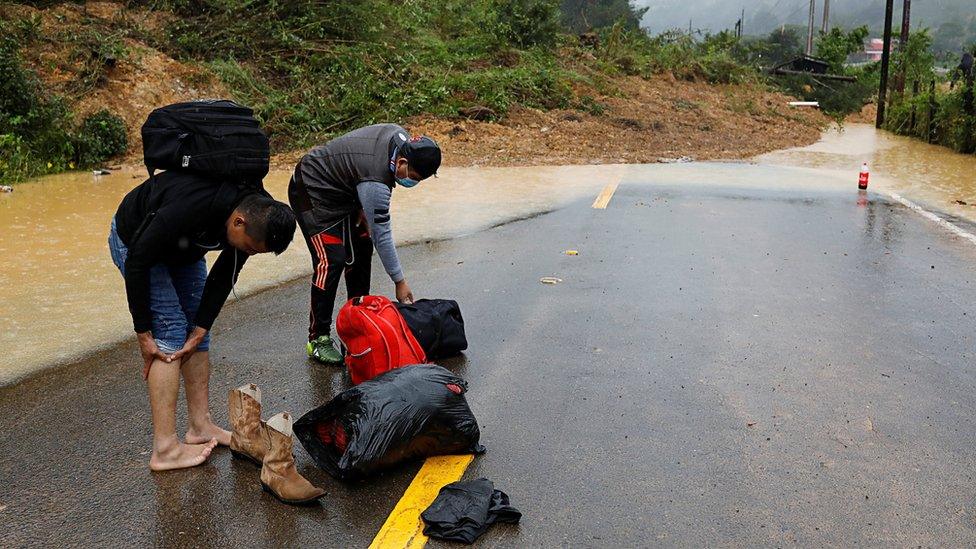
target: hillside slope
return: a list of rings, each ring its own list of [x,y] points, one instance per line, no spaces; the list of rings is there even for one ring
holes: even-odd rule
[[[486,58],[463,62],[459,78],[473,78],[472,88],[449,90],[446,101],[431,107],[400,108],[392,121],[404,123],[411,131],[429,133],[443,143],[447,165],[496,165],[631,162],[653,162],[663,157],[742,158],[775,149],[814,142],[829,120],[816,111],[798,111],[787,106],[788,96],[771,92],[759,82],[724,84],[711,83],[689,71],[677,79],[670,71],[634,75],[618,69],[579,46],[558,46],[547,50],[545,63],[555,63],[556,70],[571,76],[561,81],[531,71],[549,70],[546,64],[531,64],[541,54],[504,48]],[[20,54],[28,68],[38,75],[46,91],[64,97],[77,120],[105,108],[125,121],[129,147],[122,160],[137,161],[141,154],[139,128],[149,111],[163,104],[205,97],[230,97],[256,106],[269,123],[278,164],[285,165],[299,157],[304,149],[348,128],[338,124],[324,126],[310,122],[304,138],[279,134],[280,122],[308,105],[299,97],[269,97],[267,82],[277,82],[273,73],[263,81],[239,78],[242,71],[261,76],[262,66],[234,59],[232,79],[228,81],[227,62],[168,55],[166,45],[175,42],[175,14],[111,2],[61,3],[45,9],[0,2],[0,16],[13,23],[24,37]],[[380,112],[360,112],[353,117],[329,114],[349,124],[388,119]],[[546,88],[519,91],[519,87],[538,86],[535,79],[561,94],[546,101]],[[329,90],[352,86],[355,82],[329,82]],[[505,97],[504,110],[485,97]],[[450,107],[455,104],[483,105],[485,109]],[[302,60],[287,70],[300,72]],[[409,86],[411,82],[392,82],[391,86]],[[516,91],[496,88],[503,84]]]

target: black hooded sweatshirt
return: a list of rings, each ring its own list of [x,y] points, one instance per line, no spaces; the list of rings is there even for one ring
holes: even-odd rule
[[[124,269],[127,298],[135,332],[151,331],[150,286],[149,280],[150,268],[160,263],[174,266],[191,264],[203,258],[207,252],[217,250],[221,252],[208,275],[194,324],[205,329],[210,329],[247,258],[246,254],[229,245],[226,238],[226,221],[245,195],[258,192],[268,195],[263,189],[230,183],[219,183],[193,174],[168,171],[151,177],[128,193],[122,200],[115,217],[119,237],[129,250]]]

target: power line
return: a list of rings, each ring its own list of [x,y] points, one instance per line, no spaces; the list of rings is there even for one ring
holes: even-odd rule
[[[805,0],[803,0],[797,9],[796,9],[784,18],[784,22],[788,22],[790,18],[797,14],[802,10],[808,8],[808,2]]]

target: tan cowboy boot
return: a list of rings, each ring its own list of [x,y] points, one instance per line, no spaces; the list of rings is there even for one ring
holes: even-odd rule
[[[248,460],[261,467],[265,453],[266,443],[264,432],[264,426],[261,420],[261,390],[254,384],[248,384],[229,391],[229,419],[232,430],[230,448],[233,457]]]
[[[325,491],[314,486],[297,472],[294,464],[292,418],[289,413],[283,412],[269,419],[264,428],[267,444],[267,450],[265,454],[261,471],[261,481],[263,489],[271,493],[281,501],[290,504],[304,504],[311,503],[325,495]]]

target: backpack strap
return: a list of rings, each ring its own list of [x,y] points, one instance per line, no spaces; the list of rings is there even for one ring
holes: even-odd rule
[[[426,363],[427,359],[426,354],[407,324],[406,323],[405,319],[398,309],[390,303],[389,305],[395,312],[399,322],[399,326],[406,341],[413,352],[414,356],[422,363]],[[440,338],[440,332],[438,332],[438,342]]]

